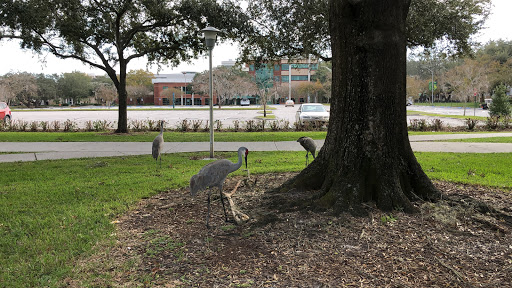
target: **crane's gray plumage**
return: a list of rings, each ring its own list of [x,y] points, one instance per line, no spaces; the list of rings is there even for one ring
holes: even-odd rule
[[[242,165],[242,157],[245,157],[245,165],[247,169],[247,161],[248,149],[244,147],[240,147],[238,150],[238,162],[234,163],[226,159],[217,160],[206,165],[195,175],[192,176],[190,180],[190,191],[192,196],[194,196],[200,191],[202,191],[208,188],[208,212],[206,222],[206,226],[209,227],[210,207],[211,188],[216,186],[219,190],[222,204],[226,221],[227,221],[227,214],[225,209],[224,200],[222,192],[224,181],[229,174],[239,169]]]
[[[310,152],[315,160],[315,155],[316,149],[317,147],[315,142],[312,138],[302,136],[304,137],[301,137],[296,141],[300,143],[300,144],[306,151],[306,167],[308,164],[308,155]]]
[[[160,167],[161,165],[161,153],[163,149],[164,142],[163,133],[164,121],[160,121],[159,123],[160,129],[160,134],[156,136],[153,142],[152,147],[152,156],[158,163],[158,158],[160,158]]]

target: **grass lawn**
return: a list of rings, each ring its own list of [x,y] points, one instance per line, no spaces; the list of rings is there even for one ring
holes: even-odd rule
[[[476,138],[460,139],[456,139],[446,140],[443,142],[473,142],[492,143],[512,143],[512,137],[491,137],[487,138]]]
[[[447,107],[458,107],[462,108],[464,107],[464,103],[458,102],[443,102],[425,103],[415,102],[414,105],[419,106],[428,106]],[[480,103],[470,102],[469,102],[465,104],[466,108],[480,108]]]
[[[116,134],[108,132],[75,132],[71,133],[63,132],[0,132],[0,142],[152,142],[159,132],[136,132],[128,134]],[[215,132],[215,141],[222,142],[241,142],[276,141],[295,141],[300,137],[305,135],[315,139],[325,139],[327,131],[305,131],[303,132],[252,132],[248,133],[242,132]],[[167,142],[209,142],[209,132],[164,132],[164,140]]]
[[[59,281],[71,275],[74,262],[78,257],[89,255],[94,245],[100,241],[115,240],[112,221],[132,207],[140,200],[167,190],[187,186],[190,177],[208,162],[196,159],[207,157],[206,153],[166,154],[161,168],[157,168],[153,159],[149,156],[116,157],[11,163],[2,168],[2,184],[0,188],[0,281],[2,287],[55,287]],[[512,154],[466,154],[444,153],[416,153],[418,159],[429,178],[503,188],[508,190],[512,188],[511,167]],[[249,165],[252,174],[299,171],[303,168],[305,155],[301,152],[250,152]],[[218,158],[226,157],[235,162],[236,153],[218,153]],[[234,175],[244,175],[239,171]]]
[[[410,116],[414,115],[427,116],[443,118],[465,119],[473,119],[481,121],[486,121],[487,117],[469,115],[470,114],[467,110],[467,114],[466,116],[460,115],[455,115],[439,114],[423,112],[421,111],[407,110],[407,115]]]
[[[151,142],[159,132],[135,132],[128,134],[116,134],[109,132],[8,132],[0,132],[0,142]],[[215,132],[215,140],[221,142],[251,142],[274,141],[294,141],[302,136],[308,136],[316,140],[325,139],[327,131],[302,131],[296,132],[292,132]],[[209,142],[209,132],[164,132],[164,140],[167,142]],[[489,131],[481,132],[425,132],[409,131],[409,135],[425,135],[481,133],[494,133]],[[493,142],[504,141],[508,143],[507,137],[497,137],[495,138],[486,138],[481,140],[469,139],[460,141],[476,142],[479,141],[486,142]],[[488,141],[484,140],[486,139],[492,139]]]

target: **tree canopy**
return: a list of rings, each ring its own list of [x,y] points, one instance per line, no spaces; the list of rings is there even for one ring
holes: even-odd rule
[[[256,36],[247,38],[242,41],[244,60],[263,58],[278,58],[286,56],[304,56],[310,54],[314,55],[323,60],[331,60],[331,36],[328,25],[329,21],[328,0],[289,1],[281,0],[254,0],[249,3],[248,12],[256,26]],[[470,53],[472,44],[471,36],[481,30],[490,12],[491,0],[448,0],[444,1],[430,0],[412,0],[406,23],[406,38],[408,47],[432,47],[442,40],[451,54],[459,54]]]
[[[196,58],[205,48],[200,30],[210,25],[222,30],[224,39],[241,39],[242,35],[250,33],[249,21],[236,1],[194,0],[177,1],[171,0],[158,1],[154,0],[108,0],[104,1],[86,0],[82,1],[56,0],[14,0],[0,5],[0,15],[6,16],[0,19],[0,38],[21,39],[21,46],[39,52],[49,52],[62,59],[76,59],[104,71],[112,80],[119,94],[119,111],[118,132],[127,132],[126,89],[126,76],[128,63],[136,58],[146,57],[152,63],[175,65]]]

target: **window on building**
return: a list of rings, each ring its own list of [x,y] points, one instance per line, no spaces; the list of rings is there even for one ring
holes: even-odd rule
[[[169,105],[170,103],[169,98],[163,98],[162,101],[163,101],[162,104],[165,105]]]
[[[169,89],[168,88],[168,86],[163,86],[163,90]]]
[[[291,76],[291,80],[294,81],[306,81],[308,80],[308,76],[306,75],[298,75],[294,76]]]
[[[286,71],[290,70],[289,69],[289,64],[282,64],[281,69],[281,70]]]
[[[280,82],[281,80],[280,81],[280,76],[274,76],[274,82]]]
[[[280,69],[279,64],[275,64],[274,66],[274,70],[279,71]]]
[[[289,76],[281,76],[281,81],[284,83],[289,82]]]
[[[255,69],[254,63],[253,65],[252,63],[249,67],[249,68],[250,71],[254,71]]]

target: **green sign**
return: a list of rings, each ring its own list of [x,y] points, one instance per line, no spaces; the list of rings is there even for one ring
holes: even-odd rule
[[[438,89],[437,88],[437,81],[434,81],[434,90]],[[432,90],[432,82],[429,82],[429,90]]]

